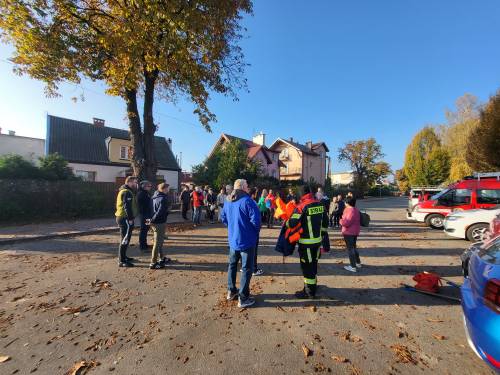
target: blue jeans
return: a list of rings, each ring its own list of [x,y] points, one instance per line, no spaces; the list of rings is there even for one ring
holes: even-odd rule
[[[201,215],[202,207],[194,207],[193,216],[193,223],[196,224],[201,224]]]
[[[254,258],[255,248],[251,248],[246,250],[230,250],[229,254],[228,277],[228,290],[234,293],[238,291],[241,300],[246,300],[250,294],[250,282],[254,266]],[[242,268],[239,292],[236,286],[236,279],[238,263],[240,258],[242,262]]]

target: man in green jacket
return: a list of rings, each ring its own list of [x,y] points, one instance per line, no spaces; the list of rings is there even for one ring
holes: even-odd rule
[[[120,187],[116,200],[116,210],[115,214],[117,223],[120,229],[119,261],[119,267],[133,267],[133,258],[127,257],[126,253],[132,233],[134,225],[134,219],[138,212],[137,203],[135,193],[137,189],[137,177],[133,176],[128,176],[125,181],[125,184]]]

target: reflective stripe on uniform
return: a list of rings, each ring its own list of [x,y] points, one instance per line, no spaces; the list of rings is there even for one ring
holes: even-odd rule
[[[317,238],[306,239],[300,238],[299,241],[300,244],[317,244],[321,243],[321,237],[317,237]]]
[[[316,278],[312,279],[304,278],[304,283],[310,285],[315,285],[317,284],[317,280]]]
[[[297,213],[293,213],[295,214],[292,214],[291,219],[300,219],[301,215]]]
[[[307,216],[308,230],[310,238],[313,238],[314,234],[313,229],[312,231],[312,226],[311,217],[309,216]]]
[[[327,232],[328,230],[328,228],[323,227],[321,228],[322,232]]]
[[[307,248],[307,254],[309,263],[312,263],[312,257],[310,248]]]

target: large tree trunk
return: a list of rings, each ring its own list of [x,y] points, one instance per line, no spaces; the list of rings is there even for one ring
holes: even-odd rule
[[[144,99],[143,120],[144,130],[143,135],[144,157],[144,172],[146,177],[149,181],[156,182],[157,163],[155,151],[154,134],[155,136],[156,127],[154,123],[153,112],[154,95],[155,83],[158,75],[158,71],[150,72],[144,71],[145,80]]]
[[[143,136],[137,104],[137,89],[129,90],[128,88],[125,93],[125,97],[127,106],[127,115],[129,122],[129,130],[133,151],[131,163],[135,175],[141,180],[147,178],[145,171],[145,156],[143,144]]]

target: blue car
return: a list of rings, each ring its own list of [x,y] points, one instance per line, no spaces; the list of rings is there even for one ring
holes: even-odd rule
[[[461,288],[462,302],[466,335],[470,346],[478,356],[500,374],[500,235],[470,252],[467,264],[468,270],[468,276],[464,278],[464,282]]]

